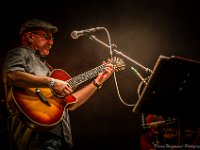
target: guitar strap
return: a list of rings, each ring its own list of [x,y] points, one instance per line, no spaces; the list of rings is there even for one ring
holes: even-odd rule
[[[53,71],[53,67],[45,61],[45,64],[50,71]]]

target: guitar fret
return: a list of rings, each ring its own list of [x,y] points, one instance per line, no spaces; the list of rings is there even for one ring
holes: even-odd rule
[[[70,79],[65,82],[71,87],[74,88],[74,85],[73,80]]]

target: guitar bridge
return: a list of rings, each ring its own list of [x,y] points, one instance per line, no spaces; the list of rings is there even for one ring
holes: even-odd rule
[[[50,107],[51,105],[48,100],[44,97],[40,90],[41,89],[36,88],[36,90],[35,91],[38,96],[43,103]]]

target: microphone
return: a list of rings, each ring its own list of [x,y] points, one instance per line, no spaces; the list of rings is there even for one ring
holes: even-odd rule
[[[72,39],[77,39],[81,36],[86,35],[91,35],[91,34],[101,30],[104,28],[102,27],[95,27],[97,28],[92,28],[84,30],[76,31],[71,32],[71,35]]]

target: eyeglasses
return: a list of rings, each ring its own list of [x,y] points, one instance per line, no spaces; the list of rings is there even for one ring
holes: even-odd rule
[[[47,34],[43,34],[35,32],[30,32],[32,33],[40,36],[46,39],[47,40],[52,40],[55,39],[51,36]]]

